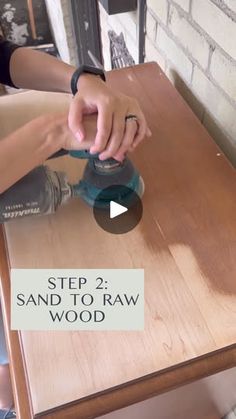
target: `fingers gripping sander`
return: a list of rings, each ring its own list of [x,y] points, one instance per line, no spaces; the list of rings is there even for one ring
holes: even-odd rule
[[[0,195],[0,222],[5,222],[11,219],[20,218],[32,215],[40,215],[54,213],[59,206],[67,202],[71,197],[81,197],[88,205],[106,209],[111,200],[117,200],[117,192],[120,199],[128,189],[130,196],[134,190],[141,198],[144,191],[144,184],[142,179],[130,160],[126,158],[122,163],[112,159],[101,161],[97,155],[93,155],[86,151],[70,151],[69,155],[75,158],[88,160],[83,173],[82,179],[76,184],[70,185],[64,172],[53,171],[46,166],[39,166],[26,175],[10,188]],[[63,150],[50,157],[52,158],[69,153]],[[115,188],[108,188],[114,185],[119,185],[119,189]],[[127,187],[122,189],[122,185]],[[125,197],[125,199],[133,197]]]
[[[73,185],[73,196],[79,196],[87,203],[91,206],[94,206],[102,208],[106,208],[109,204],[111,200],[115,200],[117,197],[117,192],[122,199],[122,193],[127,193],[128,189],[131,195],[133,190],[141,197],[144,191],[144,184],[142,179],[138,172],[134,167],[131,161],[127,158],[121,163],[112,158],[104,161],[101,161],[95,154],[95,156],[86,151],[71,151],[70,155],[77,158],[84,158],[88,159],[82,178],[78,184]],[[114,185],[121,187],[119,188],[109,188]],[[127,188],[122,188],[124,186]]]

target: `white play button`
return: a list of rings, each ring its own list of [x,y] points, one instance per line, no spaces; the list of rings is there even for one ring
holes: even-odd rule
[[[128,211],[128,210],[129,209],[124,206],[119,204],[114,201],[110,201],[110,217],[111,219],[116,217]]]
[[[98,225],[106,232],[114,234],[124,234],[129,232],[137,226],[142,217],[143,209],[141,200],[138,194],[132,189],[124,185],[119,185],[115,184],[101,190],[101,191],[97,196],[93,206],[93,215]]]

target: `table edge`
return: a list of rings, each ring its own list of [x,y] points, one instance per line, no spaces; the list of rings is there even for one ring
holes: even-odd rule
[[[24,364],[24,358],[22,354],[20,337],[18,331],[12,331],[10,324],[11,315],[10,302],[10,275],[9,260],[5,240],[4,225],[0,225],[0,286],[3,317],[9,359],[10,365],[11,378],[13,390],[15,406],[17,413],[17,418],[22,419],[29,419],[33,418],[33,411],[28,384],[25,365]]]
[[[151,398],[184,385],[189,384],[195,381],[231,368],[236,367],[236,344],[231,345],[209,353],[153,373],[106,390],[55,408],[36,414],[34,418],[53,419],[85,419],[89,419],[106,414],[111,412]]]

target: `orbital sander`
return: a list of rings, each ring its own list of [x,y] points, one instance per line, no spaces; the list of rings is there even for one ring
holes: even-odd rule
[[[48,166],[38,166],[17,182],[5,192],[0,195],[0,222],[5,222],[12,219],[35,215],[51,214],[55,212],[59,206],[65,204],[70,199],[74,197],[80,197],[90,206],[105,209],[108,207],[111,201],[122,201],[129,207],[134,204],[137,196],[142,197],[144,190],[144,183],[142,178],[129,159],[125,158],[123,162],[119,162],[112,158],[103,161],[99,159],[98,155],[91,154],[87,151],[73,151],[61,150],[53,155],[49,158],[53,158],[69,154],[71,157],[88,160],[84,170],[82,178],[78,183],[70,184],[64,172],[56,171],[52,171]]]
[[[70,151],[70,155],[77,158],[88,159],[87,163],[84,170],[83,176],[79,183],[72,186],[74,196],[79,196],[88,204],[93,207],[106,208],[109,206],[111,200],[121,200],[126,201],[127,205],[131,203],[135,194],[142,196],[144,191],[144,183],[142,178],[129,159],[125,158],[123,162],[119,162],[112,158],[102,161],[99,159],[98,155],[93,155],[86,151]]]

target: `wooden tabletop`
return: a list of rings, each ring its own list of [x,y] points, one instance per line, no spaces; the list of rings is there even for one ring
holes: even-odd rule
[[[5,239],[0,240],[2,255],[1,271],[3,300],[5,318],[9,320],[9,282],[4,243],[10,267],[17,268],[145,268],[145,330],[140,332],[25,332],[7,332],[13,361],[13,376],[15,387],[21,382],[28,390],[26,395],[17,391],[18,412],[26,402],[30,406],[24,419],[40,415],[48,419],[60,418],[77,419],[94,417],[144,399],[190,381],[236,365],[236,175],[235,170],[217,146],[157,65],[152,63],[111,72],[107,80],[115,88],[138,99],[148,120],[153,136],[151,140],[146,140],[132,156],[132,160],[142,175],[146,187],[143,199],[143,218],[137,227],[127,234],[119,236],[107,233],[97,226],[91,210],[81,200],[73,200],[54,215],[14,221],[4,226]],[[71,181],[81,178],[84,163],[66,156],[49,162],[51,168],[66,171]]]

